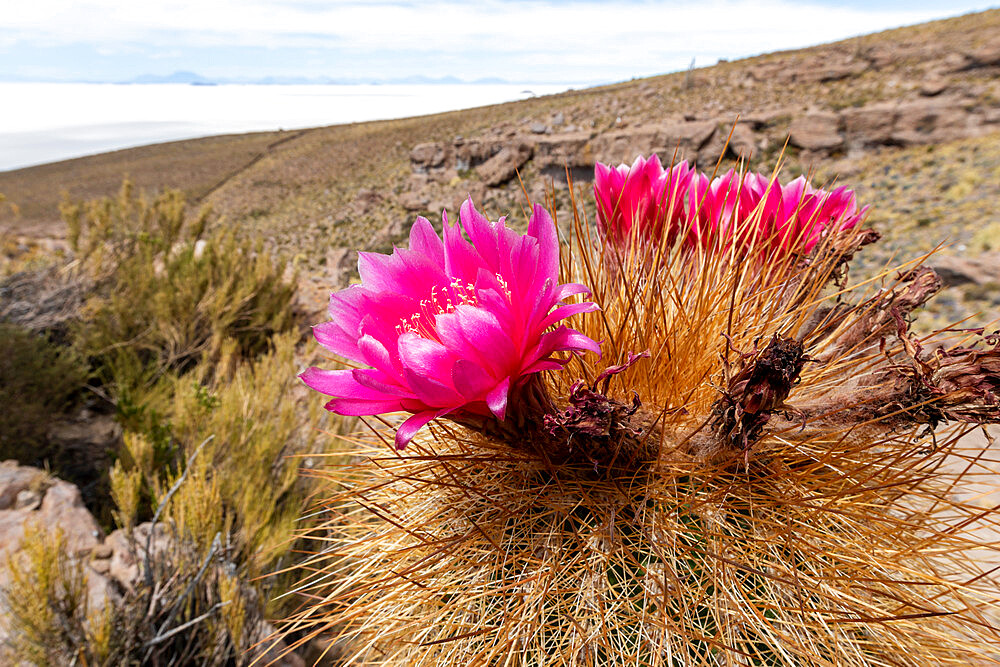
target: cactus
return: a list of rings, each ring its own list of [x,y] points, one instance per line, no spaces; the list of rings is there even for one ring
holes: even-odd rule
[[[954,494],[989,472],[982,449],[971,448],[962,437],[984,424],[1000,422],[1000,338],[981,331],[941,331],[934,341],[916,338],[908,330],[910,315],[940,288],[940,280],[917,259],[853,287],[847,284],[849,260],[879,235],[856,224],[782,226],[765,204],[725,208],[709,229],[692,208],[673,233],[618,235],[611,244],[575,199],[571,245],[561,251],[561,281],[586,285],[598,312],[581,305],[567,321],[580,341],[601,341],[601,357],[581,345],[542,372],[514,377],[503,415],[480,407],[473,396],[456,412],[444,411],[399,452],[390,449],[396,420],[374,420],[351,454],[328,468],[327,522],[309,535],[317,548],[302,568],[302,608],[285,623],[285,634],[302,642],[321,638],[350,665],[941,665],[997,662],[999,596],[987,562],[998,554],[996,514]],[[391,408],[415,413],[436,408],[427,400]],[[487,286],[474,284],[479,303],[491,302]],[[333,410],[346,404],[329,384]],[[799,184],[801,198],[826,195]],[[432,380],[449,382],[438,366]],[[763,191],[782,187],[771,178]],[[340,371],[356,379],[363,370]]]

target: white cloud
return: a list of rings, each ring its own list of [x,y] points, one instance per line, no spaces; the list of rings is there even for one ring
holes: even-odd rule
[[[808,45],[925,20],[970,9],[983,3],[952,4],[946,9],[885,10],[805,3],[794,0],[706,0],[690,2],[542,2],[489,0],[477,3],[437,0],[426,2],[322,2],[318,0],[155,0],[136,2],[117,0],[35,0],[17,3],[5,13],[1,31],[6,43],[91,44],[111,48],[118,44],[141,43],[155,50],[237,46],[334,49],[359,56],[393,53],[409,63],[440,54],[482,63],[491,58],[510,66],[519,61],[522,67],[558,65],[639,73],[662,71],[668,58],[674,66],[679,54],[740,55]]]

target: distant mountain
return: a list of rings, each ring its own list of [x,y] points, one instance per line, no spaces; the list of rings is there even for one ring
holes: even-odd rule
[[[124,83],[149,84],[179,83],[182,84],[199,84],[203,85],[216,83],[196,73],[188,71],[175,71],[174,73],[167,75],[144,74]]]
[[[431,77],[424,75],[415,75],[382,79],[370,78],[344,78],[288,76],[267,76],[256,78],[225,78],[209,79],[197,73],[188,71],[176,71],[171,74],[164,75],[154,74],[144,74],[120,83],[133,84],[180,84],[203,85],[231,84],[266,85],[426,85],[496,84],[509,84],[507,80],[496,77],[481,78],[470,82],[454,76]]]

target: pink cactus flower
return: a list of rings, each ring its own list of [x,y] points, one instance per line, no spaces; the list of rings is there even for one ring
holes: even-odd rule
[[[867,215],[868,207],[858,210],[855,192],[843,186],[830,192],[814,187],[803,177],[799,177],[784,186],[775,183],[768,188],[767,178],[759,174],[749,174],[746,183],[751,175],[757,180],[748,188],[758,193],[762,208],[760,221],[762,238],[769,240],[772,249],[786,251],[797,246],[805,253],[810,252],[827,234],[851,230]]]
[[[752,245],[764,248],[769,258],[793,251],[808,253],[829,233],[850,230],[862,220],[869,208],[858,210],[855,193],[843,186],[829,192],[814,187],[802,176],[784,186],[762,174],[730,171],[714,179],[682,163],[665,170],[655,154],[648,159],[639,156],[631,167],[623,164],[616,168],[599,163],[595,165],[595,198],[597,202],[599,228],[606,241],[616,248],[626,247],[636,238],[644,242],[657,241],[665,236],[669,245],[682,235],[684,247],[725,248],[734,243],[747,249]]]
[[[695,171],[685,162],[664,170],[657,154],[653,154],[647,159],[640,155],[631,166],[623,164],[615,168],[598,162],[595,166],[594,192],[597,203],[597,224],[604,236],[623,248],[634,235],[642,240],[658,239],[667,230],[676,230],[684,216],[684,197]]]
[[[332,397],[325,408],[341,415],[372,415],[398,411],[413,413],[397,430],[395,444],[401,450],[425,424],[437,417],[491,416],[504,421],[512,392],[538,371],[560,369],[569,359],[553,356],[557,351],[601,353],[597,342],[559,323],[567,317],[597,309],[593,303],[562,303],[567,297],[590,291],[580,284],[559,284],[559,246],[554,222],[543,208],[536,204],[525,235],[506,228],[504,218],[492,223],[476,210],[470,198],[461,207],[458,224],[451,225],[445,213],[442,240],[427,219],[419,217],[411,228],[409,249],[395,249],[391,255],[359,252],[361,283],[331,295],[329,310],[332,320],[314,327],[315,338],[327,349],[366,368],[333,371],[312,367],[300,376],[308,386]]]

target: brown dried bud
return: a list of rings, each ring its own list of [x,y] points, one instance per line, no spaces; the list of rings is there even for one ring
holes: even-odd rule
[[[695,452],[700,455],[740,451],[747,452],[760,437],[764,427],[774,412],[788,409],[784,403],[808,359],[800,342],[775,334],[767,346],[761,351],[742,355],[740,362],[741,368],[728,382],[728,388],[714,404],[709,422],[711,433],[717,446],[717,452]]]
[[[612,376],[625,370],[640,359],[650,357],[647,351],[638,355],[630,354],[624,364],[609,367],[597,377],[590,386],[579,380],[572,388],[568,399],[570,405],[563,411],[545,416],[544,425],[550,435],[556,439],[558,452],[548,451],[555,458],[565,460],[579,459],[593,465],[595,472],[601,467],[615,462],[629,464],[639,459],[648,460],[651,456],[638,456],[643,433],[641,428],[634,428],[630,423],[630,419],[637,411],[641,404],[635,391],[630,405],[606,396]]]

